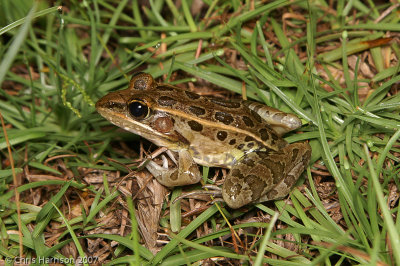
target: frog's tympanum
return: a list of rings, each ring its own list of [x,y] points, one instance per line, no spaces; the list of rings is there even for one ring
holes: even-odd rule
[[[165,168],[152,161],[145,166],[161,184],[170,187],[198,183],[201,177],[197,164],[214,167],[230,168],[222,189],[223,200],[232,208],[238,208],[249,203],[278,199],[287,195],[310,161],[311,149],[308,143],[299,143],[289,144],[283,139],[282,135],[301,126],[301,122],[298,117],[252,101],[228,101],[218,98],[205,97],[171,85],[157,83],[150,74],[139,73],[133,76],[127,89],[109,93],[96,103],[97,111],[112,123],[126,130],[139,135],[159,146],[167,148],[176,154],[178,168]]]

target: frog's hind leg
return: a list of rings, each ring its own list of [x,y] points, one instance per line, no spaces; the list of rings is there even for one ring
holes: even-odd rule
[[[290,164],[285,178],[281,179],[279,183],[259,199],[257,202],[261,202],[280,199],[286,196],[290,192],[300,176],[308,165],[310,161],[311,153],[311,148],[308,143],[295,143],[286,147],[285,151],[288,157],[291,158],[291,164]]]
[[[308,164],[310,159],[311,151],[308,143],[296,143],[287,146],[277,152],[275,151],[255,152],[245,155],[243,159],[232,168],[223,185],[222,194],[225,202],[232,208],[238,208],[252,202],[259,202],[281,198],[288,194],[300,175]]]

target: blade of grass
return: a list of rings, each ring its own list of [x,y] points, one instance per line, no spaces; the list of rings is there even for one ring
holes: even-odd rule
[[[390,211],[389,210],[386,202],[384,196],[380,183],[369,153],[368,146],[364,143],[364,150],[368,165],[369,170],[370,172],[370,176],[380,209],[382,213],[385,224],[386,229],[389,233],[388,237],[391,243],[391,248],[393,251],[394,257],[397,265],[400,265],[400,238],[399,233],[395,225]]]
[[[206,221],[218,211],[217,207],[214,204],[213,206],[209,208],[198,216],[195,220],[194,220],[181,231],[177,236],[181,238],[178,238],[180,239],[174,238],[157,253],[151,262],[153,266],[157,264],[167,256],[171,250],[172,250],[179,244],[181,239],[186,237],[191,233],[198,227]]]
[[[82,259],[87,257],[75,233],[72,228],[69,224],[68,220],[66,218],[56,205],[53,202],[53,209],[54,207],[62,218],[67,227],[70,234],[76,247],[79,254]],[[85,266],[87,266],[89,265],[85,262],[88,260],[84,260],[82,261]]]
[[[72,181],[70,181],[64,184],[64,185],[55,196],[51,197],[50,201],[45,205],[43,207],[37,216],[37,222],[41,221],[42,220],[47,216],[49,215],[52,209],[54,204],[58,202],[64,195],[66,191],[69,187],[71,185]]]
[[[87,217],[87,220],[88,222],[92,220],[97,213],[105,207],[107,203],[119,196],[120,194],[118,190],[115,190],[113,193],[106,197],[92,210],[90,212]]]
[[[335,179],[338,190],[343,194],[345,198],[351,209],[354,207],[351,199],[352,199],[351,195],[344,181],[342,176],[333,159],[334,158],[329,146],[325,130],[322,126],[318,126],[319,131],[320,135],[320,141],[324,151],[326,160],[328,161],[328,167],[330,171]],[[313,108],[314,114],[317,119],[317,125],[322,125],[323,123],[321,115],[321,111],[319,107],[319,101],[317,97],[316,87],[313,85],[314,93],[314,104]],[[312,84],[316,84],[313,81]]]
[[[275,225],[279,215],[278,213],[275,213],[268,224],[267,231],[265,232],[260,244],[260,249],[259,247],[258,253],[254,262],[254,265],[259,266],[257,265],[262,265],[263,262],[262,262],[264,255],[265,251],[267,247],[268,242],[271,236],[271,233]]]
[[[195,23],[191,14],[189,6],[187,0],[182,0],[182,9],[186,20],[189,26],[191,32],[195,32],[197,31],[197,27]]]
[[[174,203],[171,203],[178,197],[182,194],[182,188],[178,187],[180,188],[175,188],[172,193],[171,199],[170,210],[170,219],[171,231],[175,233],[175,232],[179,232],[181,228],[181,220],[182,216],[181,201],[179,200]]]
[[[140,8],[138,2],[138,0],[133,0],[132,3],[132,9],[133,17],[135,21],[136,26],[140,28],[144,26],[143,20],[142,20]],[[141,39],[146,39],[147,35],[145,30],[139,30],[139,32]]]
[[[33,182],[22,185],[17,188],[17,191],[20,193],[25,191],[31,189],[42,186],[51,185],[64,185],[69,182],[71,186],[78,189],[82,189],[86,187],[86,185],[75,182],[60,180],[49,180],[47,181],[43,181]],[[7,204],[10,198],[14,196],[14,191],[10,191],[2,195],[0,195],[0,204],[8,205]]]
[[[37,7],[37,3],[35,1],[34,4],[31,9],[27,16],[25,17],[21,23],[22,24],[23,23],[22,27],[21,28],[10,46],[0,64],[0,84],[2,84],[5,76],[8,70],[12,64],[17,54],[25,39],[28,32],[28,30],[34,17],[34,13]]]
[[[389,140],[385,146],[385,147],[382,153],[379,154],[376,170],[377,173],[380,173],[385,159],[391,149],[400,138],[400,128],[399,131],[398,129]]]
[[[128,197],[127,200],[128,208],[130,213],[132,230],[133,245],[135,258],[136,261],[139,262],[141,261],[140,256],[140,247],[139,249],[140,243],[139,245],[140,238],[138,230],[138,223],[136,219],[136,214],[134,205],[132,200],[133,199]]]
[[[22,18],[0,29],[0,36],[5,33],[12,30],[12,29],[21,25],[25,23],[28,18],[29,17],[24,17],[26,18]],[[31,18],[30,19],[32,20],[36,18],[41,17],[54,12],[58,10],[60,8],[57,6],[43,10],[39,11],[33,14]]]

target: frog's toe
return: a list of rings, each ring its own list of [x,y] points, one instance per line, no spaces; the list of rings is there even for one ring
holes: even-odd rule
[[[153,161],[149,161],[146,165],[146,169],[156,178],[158,182],[165,186],[169,187],[173,186],[171,180],[176,180],[178,175],[178,172],[176,167],[170,169],[159,165]]]
[[[193,184],[197,183],[201,179],[201,175],[197,165],[193,160],[189,153],[185,150],[181,150],[178,154],[179,158],[178,163],[178,167],[169,168],[167,163],[165,159],[162,167],[153,161],[149,161],[146,165],[146,169],[152,174],[154,175],[158,182],[165,186],[170,187],[180,186]]]

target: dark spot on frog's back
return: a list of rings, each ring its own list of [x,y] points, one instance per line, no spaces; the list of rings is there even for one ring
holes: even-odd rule
[[[259,130],[260,136],[263,141],[267,141],[269,138],[269,133],[267,129],[263,128]]]
[[[250,142],[247,144],[247,148],[250,149],[254,147],[255,143],[254,142]]]
[[[229,141],[229,145],[235,145],[236,143],[236,139],[232,139]]]
[[[176,104],[177,101],[174,99],[170,97],[166,96],[162,96],[158,99],[158,103],[162,106],[171,106],[175,104]]]
[[[189,109],[190,112],[198,116],[204,115],[206,113],[205,109],[197,106],[190,106]]]
[[[248,136],[245,137],[245,142],[249,142],[254,140],[252,137]]]
[[[240,179],[244,178],[243,174],[242,173],[239,169],[233,169],[231,175],[236,177]]]
[[[239,144],[237,147],[237,149],[242,150],[244,148],[245,144],[241,143],[243,144]]]
[[[199,99],[201,96],[195,93],[189,91],[185,91],[185,93],[187,96],[189,98],[193,100]]]
[[[245,177],[245,183],[246,183],[250,186],[251,190],[253,193],[252,197],[253,199],[257,199],[260,197],[263,190],[264,189],[262,185],[263,183],[263,182],[260,178],[255,175],[249,175]]]
[[[191,120],[192,121],[188,121],[188,124],[192,130],[196,131],[200,131],[199,132],[203,130],[203,126],[199,123],[195,121]]]
[[[215,115],[215,119],[227,125],[231,124],[234,120],[233,116],[231,114],[223,112],[216,112]]]
[[[228,108],[238,108],[242,105],[238,102],[235,102],[227,101],[223,99],[215,98],[211,98],[210,101],[218,105]]]
[[[255,118],[257,122],[261,123],[262,121],[262,119],[260,115],[256,112],[252,110],[251,109],[251,113],[253,117],[254,118]]]
[[[217,137],[220,141],[224,141],[227,137],[227,132],[225,131],[220,131],[217,133]]]
[[[252,120],[247,116],[243,116],[242,119],[246,126],[249,127],[254,127],[254,124]]]
[[[245,156],[245,158],[240,162],[243,164],[247,165],[249,167],[254,167],[256,165],[254,160],[253,159],[248,157],[249,156]]]

